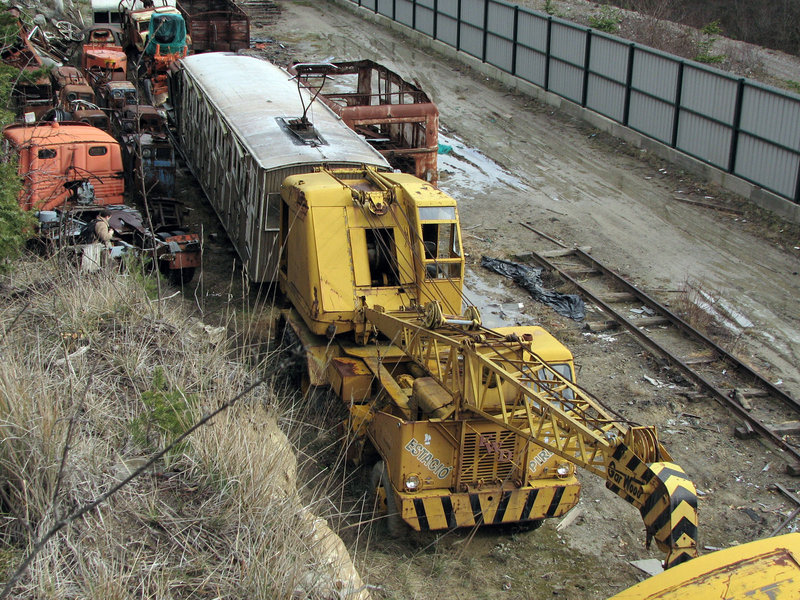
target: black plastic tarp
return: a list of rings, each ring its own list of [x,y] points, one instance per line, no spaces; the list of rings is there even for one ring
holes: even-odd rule
[[[573,294],[565,294],[545,289],[541,278],[542,268],[499,259],[495,259],[483,256],[481,260],[481,266],[513,280],[519,285],[527,290],[535,300],[551,307],[559,314],[577,321],[585,319],[585,307],[584,302],[580,296]]]

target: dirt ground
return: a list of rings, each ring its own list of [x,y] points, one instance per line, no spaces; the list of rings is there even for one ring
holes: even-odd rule
[[[716,403],[688,402],[671,385],[655,386],[644,377],[655,379],[661,374],[638,345],[625,335],[595,335],[529,300],[518,288],[479,267],[480,256],[505,257],[555,246],[519,225],[524,221],[569,245],[591,246],[593,255],[666,303],[673,302],[689,281],[718,296],[753,322],[726,341],[755,368],[795,397],[800,396],[800,311],[795,300],[800,289],[800,243],[796,228],[747,212],[744,217],[674,201],[675,196],[736,206],[737,199],[689,178],[650,157],[526,97],[511,92],[462,65],[419,49],[409,40],[354,17],[333,3],[295,2],[279,1],[280,17],[270,25],[254,21],[251,36],[267,41],[264,53],[277,62],[373,58],[417,83],[438,103],[445,140],[454,150],[441,158],[441,187],[458,200],[468,259],[468,284],[472,300],[482,308],[486,321],[542,324],[568,345],[577,358],[579,383],[631,420],[658,426],[666,446],[700,489],[700,549],[724,547],[764,537],[795,507],[767,486],[777,481],[795,491],[799,482],[783,474],[785,463],[777,453],[758,442],[733,439],[734,420]],[[489,529],[396,541],[350,526],[342,534],[376,598],[417,598],[602,599],[620,591],[644,576],[627,561],[661,557],[656,548],[644,549],[644,527],[636,511],[605,489],[601,480],[586,472],[579,518],[558,532],[555,521],[531,532]]]

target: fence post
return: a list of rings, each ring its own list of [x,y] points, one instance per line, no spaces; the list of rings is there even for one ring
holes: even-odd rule
[[[396,1],[398,0],[392,0],[392,20],[395,21],[396,21]]]
[[[483,35],[482,62],[486,62],[487,51],[488,33],[488,22],[489,4],[490,0],[484,0],[483,28]]]
[[[673,123],[673,127],[671,141],[671,147],[676,148],[677,146],[677,139],[678,135],[680,111],[682,91],[682,83],[685,64],[682,60],[678,66],[678,72],[676,84],[676,91],[674,107]]]
[[[518,46],[517,41],[518,35],[519,13],[519,5],[514,5],[513,30],[512,55],[511,73],[516,76],[516,72],[517,54]]]
[[[412,0],[412,29],[416,31],[417,29],[416,25],[417,7],[417,0]]]
[[[627,126],[629,122],[630,105],[632,90],[632,81],[636,43],[630,43],[629,46],[627,66],[626,81],[623,115],[623,125]]]
[[[736,158],[738,151],[738,146],[740,130],[742,107],[743,95],[745,84],[745,79],[741,77],[738,81],[735,104],[732,130],[732,134],[728,167],[728,173],[734,173]]]
[[[545,59],[544,90],[549,91],[549,77],[550,73],[551,51],[552,25],[552,17],[549,15],[547,25]]]
[[[795,187],[794,202],[800,204],[800,165],[798,168],[798,173]]]
[[[456,48],[459,52],[461,49],[460,40],[461,42],[461,31],[462,25],[461,21],[462,13],[462,0],[457,0],[457,21],[456,44]]]
[[[592,29],[587,29],[586,34],[584,66],[581,106],[586,107],[588,94],[588,86],[590,71],[591,44],[592,40]]]
[[[433,13],[433,27],[432,36],[434,40],[438,39],[438,18],[439,14],[438,7],[438,0],[434,0]]]

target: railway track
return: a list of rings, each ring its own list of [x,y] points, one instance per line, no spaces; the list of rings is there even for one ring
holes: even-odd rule
[[[264,27],[270,25],[277,19],[280,14],[280,8],[274,1],[268,0],[237,0],[236,4],[246,12],[253,26],[260,27]]]
[[[762,376],[747,364],[694,327],[657,300],[632,284],[580,248],[569,247],[526,224],[520,224],[561,248],[550,251],[530,252],[524,258],[570,282],[586,300],[594,304],[607,320],[589,324],[592,329],[622,329],[634,337],[639,344],[671,371],[678,374],[691,386],[682,394],[695,400],[704,396],[714,399],[743,423],[734,433],[741,439],[760,437],[784,452],[788,473],[800,477],[800,403]]]

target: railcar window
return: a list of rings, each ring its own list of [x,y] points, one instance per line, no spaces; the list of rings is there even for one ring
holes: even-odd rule
[[[56,149],[45,148],[38,150],[37,155],[38,159],[51,159],[56,157],[57,153]]]
[[[88,153],[91,156],[101,156],[106,155],[108,150],[105,146],[95,146],[89,148]]]

